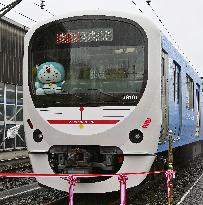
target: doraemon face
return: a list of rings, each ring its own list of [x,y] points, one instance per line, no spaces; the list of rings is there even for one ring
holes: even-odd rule
[[[39,81],[45,84],[51,83],[49,82],[56,83],[62,81],[64,78],[64,69],[62,65],[58,63],[54,62],[48,62],[40,65],[37,69],[37,76]]]

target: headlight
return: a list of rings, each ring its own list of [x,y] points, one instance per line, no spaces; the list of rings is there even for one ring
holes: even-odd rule
[[[42,132],[38,129],[36,129],[33,133],[33,138],[35,142],[41,142],[43,138]]]
[[[140,130],[136,129],[135,129],[131,131],[130,130],[129,137],[130,141],[133,143],[140,143],[143,139],[143,134]]]

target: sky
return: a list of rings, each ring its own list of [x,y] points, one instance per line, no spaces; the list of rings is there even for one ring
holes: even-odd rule
[[[157,21],[156,15],[160,18],[170,34],[180,51],[200,75],[203,77],[203,26],[202,22],[203,16],[203,0],[151,0],[151,7],[147,5],[146,0],[134,0],[136,7],[131,0],[45,0],[45,9],[41,10],[39,6],[41,0],[22,0],[22,2],[9,12],[6,16],[30,28],[36,23],[54,16],[64,14],[71,11],[82,10],[90,10],[94,9],[123,11],[133,13],[139,13],[140,8],[146,16],[155,21]],[[0,9],[3,8],[3,4],[7,5],[15,0],[0,0]]]

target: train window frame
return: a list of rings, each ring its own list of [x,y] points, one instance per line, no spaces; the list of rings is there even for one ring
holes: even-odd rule
[[[29,43],[28,50],[28,68],[29,66],[28,75],[28,84],[30,93],[34,103],[34,107],[38,107],[61,106],[72,106],[74,103],[74,106],[84,105],[93,106],[101,106],[112,105],[121,105],[119,106],[131,105],[136,106],[140,101],[147,85],[148,77],[148,38],[146,33],[144,29],[136,22],[132,20],[124,18],[111,16],[97,16],[91,15],[89,16],[78,16],[70,17],[46,24],[36,30],[32,36]],[[57,23],[67,23],[71,25],[74,23],[75,25],[72,29],[76,29],[77,25],[78,24],[74,22],[90,21],[88,20],[97,20],[102,22],[104,19],[107,23],[107,19],[113,26],[114,24],[113,28],[117,28],[114,25],[116,21],[119,25],[123,23],[130,28],[130,27],[134,27],[136,32],[140,33],[139,38],[136,39],[134,45],[144,45],[144,66],[143,81],[141,89],[139,95],[132,101],[126,101],[124,102],[113,100],[105,102],[104,101],[98,102],[91,101],[87,102],[78,102],[80,101],[70,103],[65,105],[66,104],[59,103],[64,95],[55,95],[55,101],[53,101],[50,95],[36,95],[35,91],[35,87],[33,85],[34,80],[33,76],[33,72],[31,72],[33,67],[32,62],[34,58],[32,53],[33,53],[35,49],[34,45],[35,39],[39,40],[38,35],[39,33],[40,35],[45,28],[47,30],[50,26],[57,25]],[[113,46],[120,42],[120,37],[119,36],[115,38],[110,42],[102,42],[101,46]],[[130,46],[134,40],[132,37],[131,40],[124,45]],[[95,42],[90,42],[90,47],[98,47],[93,44]],[[118,46],[122,46],[125,41],[121,41],[123,43],[119,43]],[[74,43],[70,48],[78,47]],[[83,47],[87,44],[83,43],[84,45],[81,44],[81,47]],[[94,26],[92,25],[89,27],[91,28]],[[81,29],[86,25],[84,24]],[[60,45],[62,47],[66,45]],[[65,77],[67,77],[66,75],[65,73]],[[57,100],[57,104],[55,103]]]
[[[194,108],[194,82],[192,78],[187,74],[186,75],[186,109],[188,110],[192,110],[193,112]]]
[[[0,150],[4,150],[4,138],[5,140],[4,136],[5,134],[4,135],[5,131],[4,128],[5,130],[5,125],[4,124],[0,124]]]
[[[195,136],[199,136],[200,135],[201,121],[201,91],[200,84],[198,83],[196,83],[195,92],[195,98],[196,114],[196,131]]]
[[[4,87],[5,87],[4,83],[0,82],[0,103],[4,104]]]
[[[168,133],[169,115],[169,105],[168,98],[169,100],[168,85],[167,80],[168,76],[169,62],[169,57],[167,52],[163,49],[162,48],[161,61],[161,98],[162,116],[162,129],[159,140],[160,143],[164,143],[166,141],[167,131]]]
[[[16,120],[15,118],[16,112],[16,85],[12,84],[5,84],[5,118],[7,122],[13,122],[13,124]]]
[[[0,122],[4,122],[5,121],[4,114],[5,112],[4,109],[5,111],[4,100],[5,102],[4,97],[4,91],[5,93],[4,89],[5,87],[4,83],[0,83]]]
[[[173,83],[174,82],[173,86],[174,84],[173,88],[174,92],[174,103],[175,103],[179,104],[180,102],[180,95],[181,91],[180,93],[181,85],[180,86],[181,80],[180,82],[181,78],[181,66],[175,61],[173,61],[173,69],[174,75],[173,73],[174,79]]]

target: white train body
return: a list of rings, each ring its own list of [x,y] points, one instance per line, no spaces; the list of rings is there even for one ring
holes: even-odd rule
[[[101,170],[97,173],[119,173],[149,171],[154,160],[157,150],[160,133],[161,121],[161,98],[160,94],[161,80],[161,35],[160,31],[157,27],[144,17],[140,15],[130,15],[125,13],[100,11],[89,11],[72,13],[66,16],[61,16],[50,21],[37,26],[30,30],[25,37],[24,74],[24,97],[24,117],[26,140],[34,173],[94,173],[91,166],[95,166],[94,170]],[[41,100],[46,96],[55,98],[57,94],[46,94],[37,96],[38,105],[36,105],[31,85],[34,81],[31,72],[32,67],[40,63],[32,59],[37,59],[34,52],[35,46],[30,43],[38,28],[48,25],[53,21],[56,25],[59,20],[73,18],[77,24],[77,18],[90,18],[97,16],[101,19],[111,19],[127,24],[127,22],[134,22],[142,28],[147,38],[145,40],[145,55],[145,80],[146,80],[141,97],[127,93],[123,97],[126,101],[131,100],[135,100],[136,107],[133,103],[124,104],[109,103],[93,105],[82,101],[75,105],[70,106],[50,105],[45,106]],[[119,190],[119,186],[117,177],[112,177],[103,181],[87,182],[78,183],[75,190],[78,193],[101,193]],[[40,177],[36,179],[42,184],[59,190],[68,191],[68,186],[67,181],[62,178],[57,177],[53,178]],[[145,179],[146,175],[130,175],[128,180],[127,187],[137,186]],[[132,130],[139,130],[143,137],[138,143],[134,135],[130,141],[129,134]],[[73,167],[67,168],[67,158],[71,160],[71,153],[78,155],[77,162],[72,162]],[[122,164],[118,168],[113,169],[115,159],[114,154],[121,157]],[[104,161],[91,162],[90,155],[93,159],[97,151],[99,152],[98,157],[104,157]],[[88,158],[88,164],[84,165],[84,157]],[[33,132],[39,136],[33,139]],[[108,166],[108,155],[110,169]],[[126,40],[129,33],[126,33]],[[107,45],[109,41],[103,43]],[[82,106],[85,110],[80,110]],[[140,136],[137,137],[139,141]],[[76,101],[80,101],[81,98]]]

